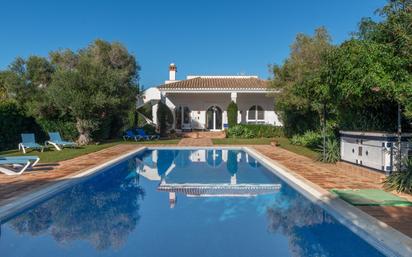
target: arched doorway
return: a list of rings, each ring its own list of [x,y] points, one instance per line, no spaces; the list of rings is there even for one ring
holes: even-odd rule
[[[222,128],[222,109],[217,106],[212,106],[207,110],[206,115],[206,128],[210,130],[221,130]]]

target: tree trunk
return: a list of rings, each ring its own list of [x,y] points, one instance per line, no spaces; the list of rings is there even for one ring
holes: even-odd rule
[[[76,127],[79,133],[79,137],[77,141],[78,144],[81,145],[85,145],[89,144],[92,140],[90,134],[91,134],[91,130],[90,121],[86,120],[78,119],[77,118]]]

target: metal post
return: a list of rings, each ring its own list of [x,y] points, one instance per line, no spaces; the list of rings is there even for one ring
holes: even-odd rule
[[[398,103],[398,109],[397,113],[398,117],[398,122],[397,127],[398,127],[397,131],[398,145],[398,172],[400,172],[402,167],[402,158],[401,139],[402,135],[401,120],[401,106],[399,102]]]

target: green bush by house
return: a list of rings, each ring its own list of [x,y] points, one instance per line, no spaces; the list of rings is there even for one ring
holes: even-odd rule
[[[328,137],[325,142],[324,149],[323,148],[323,141],[322,144],[318,148],[319,156],[318,160],[327,163],[335,163],[339,161],[341,157],[340,154],[340,145],[337,139],[333,137]]]
[[[227,108],[228,124],[229,128],[236,126],[237,124],[238,107],[236,103],[232,101],[231,101]]]
[[[159,127],[159,131],[162,136],[165,136],[167,132],[167,130],[171,128],[173,121],[173,115],[171,111],[164,103],[160,101],[158,104],[157,116]]]
[[[42,129],[44,134],[48,134],[46,133],[49,132],[57,131],[66,139],[74,140],[78,137],[78,133],[74,121],[66,118],[56,119],[48,119],[40,118],[36,121],[40,126]]]
[[[300,135],[294,135],[290,140],[292,144],[297,145],[304,146],[312,148],[315,148],[322,144],[322,142],[323,138],[321,133],[313,131],[306,131],[304,134]]]
[[[276,137],[283,136],[283,132],[282,127],[274,126],[270,125],[250,124],[239,124],[231,128],[230,126],[228,130],[227,131],[227,137],[234,138],[271,138]]]
[[[142,128],[145,132],[146,134],[151,135],[155,134],[156,133],[156,129],[155,126],[148,124],[144,124],[146,125],[142,126]]]
[[[408,158],[403,161],[403,164],[404,170],[400,172],[394,172],[389,176],[388,176],[384,182],[384,188],[389,191],[397,190],[395,191],[400,192],[411,194],[412,194],[412,158]]]

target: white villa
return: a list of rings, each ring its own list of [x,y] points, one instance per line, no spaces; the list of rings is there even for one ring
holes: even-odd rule
[[[172,111],[174,118],[173,128],[177,130],[204,130],[217,131],[222,130],[228,127],[227,114],[226,110],[230,102],[233,101],[238,105],[238,123],[266,124],[277,125],[281,125],[277,115],[274,110],[274,91],[270,89],[268,81],[260,79],[256,76],[198,76],[190,75],[184,80],[176,80],[177,66],[172,63],[169,67],[169,80],[166,80],[164,84],[145,90],[142,98],[138,100],[138,107],[148,102],[153,104],[152,115],[153,113],[153,121],[156,125],[158,101],[164,102]]]

